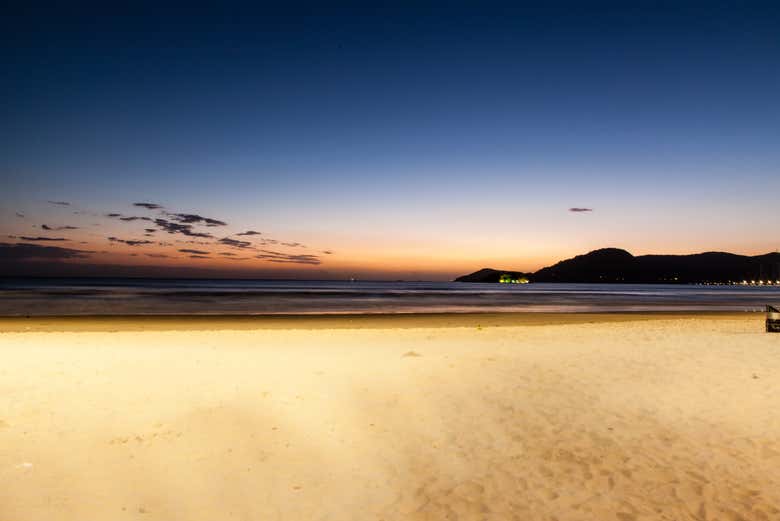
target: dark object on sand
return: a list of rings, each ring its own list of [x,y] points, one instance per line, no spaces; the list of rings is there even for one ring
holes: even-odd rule
[[[767,305],[766,308],[767,317],[766,318],[766,332],[771,332],[780,333],[780,310],[772,306]]]

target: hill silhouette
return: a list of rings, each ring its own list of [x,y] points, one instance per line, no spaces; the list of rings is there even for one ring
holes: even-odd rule
[[[705,283],[734,283],[743,281],[780,280],[780,253],[775,252],[756,256],[747,256],[724,252],[708,252],[686,255],[649,255],[635,256],[625,250],[616,248],[604,248],[561,261],[551,266],[543,268],[534,273],[523,275],[533,282],[604,283],[666,283],[670,284]],[[507,273],[519,274],[520,272],[501,271],[486,268],[454,280],[464,282],[498,282],[501,275]]]

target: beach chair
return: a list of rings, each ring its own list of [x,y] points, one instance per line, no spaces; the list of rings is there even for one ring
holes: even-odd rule
[[[766,305],[766,312],[767,313],[766,320],[766,332],[771,332],[780,333],[780,310],[772,306]]]

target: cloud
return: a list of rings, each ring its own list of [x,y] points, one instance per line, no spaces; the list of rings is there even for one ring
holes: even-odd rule
[[[195,259],[210,259],[210,257],[208,257],[200,255],[191,255],[188,257]]]
[[[42,224],[41,227],[43,230],[52,231],[71,230],[75,230],[80,228],[72,226],[67,226],[51,227],[45,224]]]
[[[169,256],[165,254],[153,253],[146,253],[145,255],[149,257],[156,258],[169,258]]]
[[[20,218],[25,218],[25,215],[21,212],[15,212],[15,215]]]
[[[24,261],[47,260],[63,260],[84,258],[89,254],[94,252],[84,250],[80,250],[51,246],[45,246],[30,244],[18,244],[0,243],[0,260],[7,261]]]
[[[569,212],[579,213],[586,212],[592,212],[593,210],[592,208],[574,207],[568,209]]]
[[[226,261],[227,260],[236,261],[241,261],[248,260],[251,258],[247,257],[237,257],[235,253],[229,252],[221,252],[218,254],[227,257]]]
[[[119,212],[106,213],[106,217],[119,219],[126,222],[142,220],[153,223],[161,230],[171,234],[179,234],[191,237],[196,237],[210,239],[215,238],[211,233],[195,231],[194,225],[202,225],[208,227],[227,226],[226,222],[220,220],[202,216],[197,214],[164,212],[162,213],[169,218],[153,218],[145,216],[124,216]],[[132,203],[134,207],[144,208],[150,210],[162,210],[165,208],[160,204],[148,202],[138,202]],[[145,228],[146,234],[154,233],[154,229],[150,228]]]
[[[71,203],[66,201],[58,201],[48,200],[47,202],[54,205],[63,206],[70,206]]]
[[[68,240],[64,238],[38,237],[20,236],[22,237],[18,237],[19,239],[27,241],[64,241]]]
[[[108,237],[108,240],[112,242],[117,242],[126,244],[130,246],[136,246],[140,245],[153,244],[153,241],[143,240],[127,240],[121,239],[114,237]]]
[[[169,221],[165,219],[157,218],[159,219],[154,219],[154,223],[163,230],[171,234],[179,233],[187,236],[207,238],[213,238],[212,234],[198,232],[194,232],[191,224],[182,224]]]
[[[213,243],[209,241],[195,240],[186,240],[176,239],[175,242],[183,244],[189,244],[206,245],[210,245]]]
[[[321,253],[328,255],[330,255],[334,253],[333,251],[329,250],[323,250]]]
[[[226,237],[219,240],[218,242],[232,247],[241,248],[247,248],[251,247],[251,242],[246,241],[242,241],[229,238]]]
[[[143,216],[124,216],[119,213],[108,213],[105,217],[113,218],[117,218],[122,221],[129,222],[140,220],[147,221],[151,222],[153,219]]]
[[[317,265],[321,264],[321,260],[317,256],[308,254],[302,254],[294,255],[268,250],[261,250],[262,254],[260,255],[256,255],[255,258],[277,263],[289,263],[304,264]]]
[[[197,226],[213,227],[228,226],[225,221],[193,213],[184,213],[165,211],[163,205],[151,202],[134,202],[132,206],[149,210],[160,210],[162,217],[154,218],[142,216],[127,216],[114,212],[105,215],[110,218],[116,218],[125,222],[140,220],[149,222],[154,224],[154,228],[144,228],[144,237],[153,237],[157,230],[171,234],[176,234],[195,239],[208,239],[204,241],[192,240],[186,241],[178,240],[174,242],[210,246],[216,243],[233,248],[260,251],[259,259],[280,263],[320,264],[321,260],[318,255],[310,254],[293,255],[269,250],[258,250],[255,244],[266,246],[279,245],[290,248],[307,248],[304,244],[297,242],[283,242],[270,238],[263,238],[254,243],[247,240],[236,239],[235,236],[261,236],[261,232],[252,229],[237,233],[233,237],[229,236],[218,239],[210,233],[203,231],[198,231]],[[183,248],[180,252],[192,254],[193,258],[202,258],[211,255],[208,251],[195,249]],[[152,241],[140,240],[133,240],[127,241],[115,238],[108,238],[114,242],[123,242],[130,245],[152,244]],[[331,250],[323,250],[321,254],[328,255],[332,254]],[[234,257],[229,254],[219,254],[225,257]]]
[[[227,223],[219,220],[205,217],[196,214],[176,213],[167,213],[167,215],[171,217],[171,219],[180,223],[189,224],[204,224],[209,227],[222,226],[226,226]]]

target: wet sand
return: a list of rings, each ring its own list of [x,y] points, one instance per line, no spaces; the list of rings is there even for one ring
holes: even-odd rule
[[[764,334],[762,314],[471,315],[467,316],[190,318],[139,319],[0,319],[0,520],[219,520],[223,519],[304,520],[655,520],[780,520],[780,335]]]
[[[385,329],[532,326],[654,320],[672,318],[744,319],[751,316],[756,320],[763,320],[763,313],[726,311],[696,312],[657,311],[636,313],[624,312],[605,313],[601,312],[553,313],[520,312],[446,313],[345,314],[275,315],[187,315],[62,316],[6,317],[0,316],[0,332],[82,332],[105,331],[158,331],[288,329]]]

